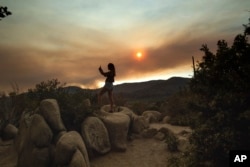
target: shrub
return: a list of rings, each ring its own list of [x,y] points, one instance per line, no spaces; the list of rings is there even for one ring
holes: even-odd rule
[[[5,93],[2,93],[0,96],[0,131],[2,131],[8,123],[15,125],[17,128],[19,125],[19,120],[23,111],[26,109],[27,99],[26,95],[24,94],[19,94],[19,89],[17,84],[15,83],[16,84],[12,84],[13,91],[8,94],[10,95],[6,95]]]
[[[84,99],[88,99],[92,100],[94,98],[92,93],[90,91],[86,90],[79,89],[73,92],[70,91],[70,89],[65,88],[66,83],[61,84],[61,82],[57,79],[53,79],[45,82],[44,81],[36,85],[34,89],[29,89],[28,92],[28,96],[30,100],[35,108],[39,105],[40,101],[44,99],[51,98],[56,99],[59,105],[62,119],[65,125],[68,130],[79,130],[81,122],[90,114],[92,113],[92,109],[88,107],[83,104]]]
[[[206,45],[203,45],[201,49],[204,53],[202,61],[197,63],[197,67],[190,84],[190,89],[193,94],[194,100],[189,109],[199,111],[200,115],[194,126],[194,132],[191,136],[190,140],[192,147],[187,159],[192,159],[196,166],[201,166],[209,163],[212,166],[223,166],[228,165],[229,151],[235,149],[250,149],[250,145],[249,141],[250,135],[249,131],[250,129],[249,108],[250,100],[250,87],[249,83],[250,77],[250,47],[247,36],[249,32],[250,23],[246,25],[244,35],[240,34],[236,36],[231,47],[228,47],[227,43],[223,40],[218,41],[217,47],[218,45],[217,53],[213,54]]]
[[[193,108],[192,110],[189,106],[191,105],[193,98],[191,92],[190,92],[186,89],[185,89],[171,96],[167,99],[167,105],[165,110],[162,115],[166,115],[170,116],[171,120],[170,118],[169,123],[175,125],[188,126],[192,125],[195,119],[197,119],[197,112],[195,112]]]
[[[178,151],[179,140],[178,139],[173,132],[168,129],[164,128],[161,128],[159,131],[165,134],[165,142],[167,145],[168,150],[172,152],[174,152]]]

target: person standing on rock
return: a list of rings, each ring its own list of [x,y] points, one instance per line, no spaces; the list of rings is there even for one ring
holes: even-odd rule
[[[101,66],[99,67],[99,71],[102,75],[106,77],[105,84],[103,88],[101,90],[98,95],[98,103],[101,104],[101,98],[103,94],[107,92],[108,94],[109,99],[110,103],[110,112],[113,112],[114,111],[113,106],[114,108],[113,90],[113,82],[115,81],[114,78],[116,75],[115,67],[113,63],[109,63],[108,66],[108,70],[109,70],[108,72],[104,72]]]

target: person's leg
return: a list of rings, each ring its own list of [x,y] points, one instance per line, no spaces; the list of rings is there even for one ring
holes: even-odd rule
[[[114,103],[113,94],[112,90],[109,90],[108,93],[110,104],[110,108],[112,112],[114,112],[114,108],[112,107],[114,107]]]
[[[102,106],[101,105],[102,101],[102,96],[107,90],[107,89],[103,87],[99,93],[98,94],[98,105]]]

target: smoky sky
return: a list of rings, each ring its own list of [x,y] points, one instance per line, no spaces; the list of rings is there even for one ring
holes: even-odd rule
[[[105,79],[98,73],[98,67],[102,66],[104,70],[107,70],[107,64],[111,62],[115,64],[117,71],[117,79],[128,78],[134,75],[137,76],[144,76],[148,74],[163,70],[181,67],[182,65],[191,64],[192,55],[198,58],[202,56],[202,54],[199,50],[203,42],[211,43],[213,48],[214,46],[215,39],[209,39],[212,41],[205,40],[193,40],[169,44],[165,44],[159,47],[145,49],[143,57],[141,60],[137,60],[133,52],[129,51],[125,52],[118,49],[112,53],[105,53],[99,56],[93,56],[88,53],[83,51],[81,53],[74,45],[74,49],[52,50],[50,51],[36,48],[16,47],[0,47],[1,52],[0,55],[1,59],[0,66],[0,74],[1,76],[0,81],[2,89],[10,88],[12,83],[17,83],[21,89],[33,88],[35,84],[51,79],[57,78],[62,82],[85,85],[87,87],[95,87],[96,81]],[[98,50],[96,54],[100,54]]]
[[[144,1],[113,1],[106,2],[97,0],[89,1],[82,1],[78,0],[71,2],[64,0],[46,1],[30,1],[18,2],[10,0],[0,4],[7,7],[14,14],[0,21],[0,92],[10,90],[13,83],[17,84],[22,92],[30,88],[34,88],[35,84],[55,78],[70,85],[78,85],[90,88],[96,88],[100,82],[105,80],[98,72],[99,65],[107,71],[107,64],[111,62],[115,64],[117,73],[116,81],[128,81],[133,78],[144,80],[150,76],[156,76],[153,78],[164,79],[158,74],[164,72],[167,76],[168,70],[176,71],[176,75],[179,70],[186,70],[192,73],[192,55],[198,61],[204,54],[199,50],[202,44],[207,44],[212,51],[216,51],[217,40],[224,39],[230,43],[236,34],[244,32],[242,24],[247,23],[249,15],[245,8],[250,5],[249,0],[241,0],[240,3],[232,0],[228,1],[223,0],[218,2],[214,0],[207,2],[193,0],[188,2],[169,0]],[[138,51],[142,52],[142,58],[138,60],[135,56]]]

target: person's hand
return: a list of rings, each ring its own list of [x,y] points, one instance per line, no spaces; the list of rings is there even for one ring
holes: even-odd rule
[[[99,70],[102,74],[103,71],[101,66],[100,65]]]

